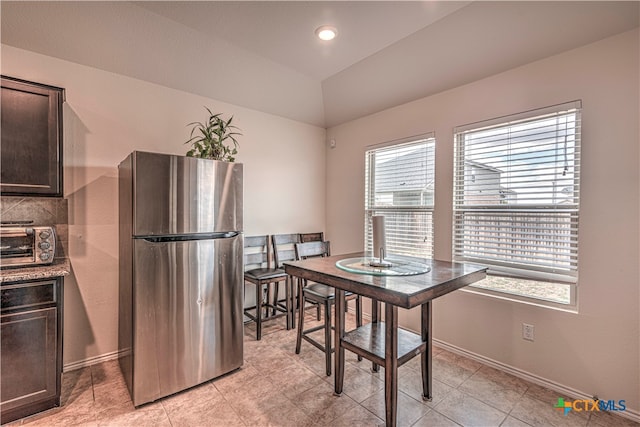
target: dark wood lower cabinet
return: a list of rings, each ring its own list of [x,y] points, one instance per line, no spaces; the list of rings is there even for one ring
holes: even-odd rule
[[[62,277],[38,281],[2,283],[1,288],[2,302],[0,318],[1,365],[0,420],[2,424],[60,405],[62,362]]]

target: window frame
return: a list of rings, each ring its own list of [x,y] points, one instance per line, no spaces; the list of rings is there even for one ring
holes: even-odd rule
[[[424,214],[427,223],[423,223],[427,230],[427,235],[423,241],[429,249],[426,254],[417,252],[408,256],[414,256],[422,258],[434,258],[434,244],[435,182],[435,160],[436,140],[434,131],[409,137],[386,142],[365,147],[365,189],[364,212],[364,244],[366,256],[372,256],[372,235],[371,216],[376,215],[391,215],[399,213],[418,215]],[[425,158],[427,162],[425,169],[425,182],[428,182],[429,172],[432,176],[432,204],[423,203],[415,205],[391,206],[375,205],[375,187],[376,167],[370,163],[373,155],[396,148],[400,148],[423,144],[432,144],[431,155],[427,154]],[[392,249],[394,238],[390,233],[393,229],[389,224],[389,220],[385,220],[387,239],[387,248],[390,256],[408,255],[407,253],[399,254]],[[423,191],[419,199],[424,203]],[[399,232],[396,236],[403,236]]]
[[[488,280],[495,276],[569,285],[569,302],[565,303],[558,300],[549,300],[529,294],[512,293],[494,288],[487,289],[485,281],[471,286],[468,291],[521,302],[572,311],[577,310],[578,254],[578,231],[580,207],[581,100],[570,102],[459,126],[454,129],[454,154],[452,236],[452,260],[456,262],[482,264],[489,266]],[[488,130],[511,132],[512,128],[526,124],[540,124],[552,117],[568,117],[574,115],[570,162],[573,189],[568,207],[561,206],[555,199],[556,187],[552,190],[553,202],[523,203],[509,203],[504,194],[500,194],[500,202],[481,202],[477,192],[470,196],[469,183],[475,183],[474,177],[467,178],[471,169],[466,164],[474,161],[472,155],[466,156],[465,137]],[[470,255],[474,252],[464,238],[470,229],[488,233],[487,242],[477,244],[475,251],[479,252],[487,245],[504,238],[504,228],[499,226],[483,226],[482,222],[491,218],[491,212],[495,212],[499,224],[505,216],[508,231],[516,236],[508,240],[514,245],[517,239],[518,227],[522,227],[522,216],[531,215],[531,224],[536,224],[535,232],[543,229],[536,220],[536,215],[546,215],[559,229],[566,222],[568,231],[559,244],[559,248],[564,244],[569,255],[568,270],[554,271],[554,267],[545,268],[511,262],[501,262],[498,254],[492,262],[484,254]],[[494,154],[500,149],[510,148],[516,138],[509,133],[502,143],[495,137],[495,146],[490,149]],[[536,160],[533,164],[558,167],[561,161]],[[564,130],[564,165],[566,171],[567,159],[567,128]],[[560,143],[559,134],[556,130],[551,146],[556,150]],[[549,149],[542,146],[532,152],[537,156],[543,157],[543,152]],[[477,211],[477,222],[463,222]],[[530,253],[535,253],[538,246],[534,244],[524,248]],[[509,156],[506,168],[511,168],[517,161]],[[526,185],[537,182],[535,177],[522,182]],[[499,179],[497,188],[503,188]],[[508,260],[510,256],[504,254],[503,259]],[[542,259],[537,252],[535,259]],[[534,197],[525,195],[526,200]]]

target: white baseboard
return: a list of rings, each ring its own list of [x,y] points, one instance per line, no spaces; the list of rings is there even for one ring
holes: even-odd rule
[[[450,352],[455,353],[489,366],[543,387],[556,391],[563,396],[569,397],[575,399],[593,399],[592,395],[558,383],[492,359],[472,352],[440,340],[433,338],[433,344]],[[624,411],[616,412],[616,414],[636,422],[640,422],[640,412],[633,410],[627,409]]]
[[[69,363],[63,366],[63,372],[67,372],[91,366],[97,364],[116,359],[126,355],[129,352],[126,350],[120,350],[85,359]]]

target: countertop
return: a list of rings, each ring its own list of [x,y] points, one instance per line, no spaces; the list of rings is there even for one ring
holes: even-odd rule
[[[43,279],[68,275],[72,269],[68,258],[57,258],[52,264],[32,267],[24,267],[4,268],[0,270],[0,283],[21,281]]]

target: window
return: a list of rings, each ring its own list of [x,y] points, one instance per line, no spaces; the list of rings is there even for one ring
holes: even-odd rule
[[[373,244],[372,237],[371,216],[376,215],[384,215],[385,221],[387,252],[390,256],[401,255],[429,258],[433,256],[433,229],[435,138],[430,134],[367,148],[365,161],[366,177],[365,206],[365,247],[367,252],[371,253]]]
[[[489,267],[489,277],[476,286],[493,291],[564,305],[575,305],[575,287],[578,271],[578,234],[580,151],[580,100],[565,104],[489,121],[459,127],[455,129],[453,261],[480,263]]]

